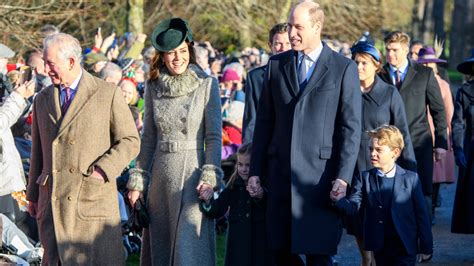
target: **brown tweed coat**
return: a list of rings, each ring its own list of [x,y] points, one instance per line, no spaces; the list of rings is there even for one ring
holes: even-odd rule
[[[29,182],[27,190],[27,200],[38,203],[37,218],[41,242],[45,249],[45,264],[57,265],[59,260],[64,265],[124,265],[124,259],[115,178],[139,152],[139,137],[132,116],[120,90],[116,87],[94,77],[83,70],[83,75],[78,86],[76,95],[64,117],[61,115],[59,89],[51,85],[39,93],[34,100],[32,134],[33,142]],[[106,174],[108,182],[89,177],[93,171],[94,166],[100,167]]]

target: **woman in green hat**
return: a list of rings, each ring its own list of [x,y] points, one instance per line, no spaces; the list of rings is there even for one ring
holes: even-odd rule
[[[145,196],[150,218],[149,228],[144,229],[141,259],[141,265],[215,265],[215,243],[214,220],[204,217],[199,208],[199,194],[201,190],[217,186],[223,174],[220,167],[221,151],[221,110],[218,84],[216,80],[208,75],[196,64],[192,39],[192,33],[186,21],[179,18],[172,18],[160,22],[154,31],[151,40],[157,52],[152,62],[149,78],[146,82],[145,97],[145,112],[141,147],[141,151],[137,159],[137,168],[132,171],[128,186],[130,190],[129,198],[133,205],[142,192]]]

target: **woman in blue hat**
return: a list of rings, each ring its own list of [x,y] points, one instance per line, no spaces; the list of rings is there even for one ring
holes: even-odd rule
[[[455,233],[474,234],[474,136],[474,50],[473,48],[471,57],[467,59],[457,66],[458,71],[466,75],[467,80],[457,92],[452,123],[453,145],[456,163],[459,167],[459,175],[458,179],[452,218],[451,232]]]
[[[192,39],[192,33],[186,21],[179,18],[172,18],[160,22],[153,32],[151,40],[157,52],[152,61],[151,69],[145,90],[145,110],[141,150],[136,162],[137,168],[133,170],[128,184],[130,201],[134,204],[142,192],[145,196],[150,218],[149,228],[143,230],[141,265],[215,265],[215,240],[214,221],[204,216],[199,209],[199,191],[216,187],[223,176],[220,166],[221,152],[221,107],[218,84],[216,80],[208,75],[196,64]]]
[[[377,75],[382,69],[381,55],[377,48],[367,42],[362,41],[357,43],[351,47],[352,58],[357,64],[360,83],[360,88],[362,92],[362,130],[359,154],[354,174],[356,175],[361,172],[372,168],[370,159],[370,148],[369,150],[370,139],[367,132],[377,128],[383,125],[393,125],[400,129],[404,137],[404,141],[406,146],[398,160],[397,163],[406,169],[416,171],[416,161],[412,144],[408,128],[404,106],[402,99],[396,88],[380,79]],[[372,252],[364,250],[364,246],[362,236],[362,214],[357,217],[349,217],[347,227],[348,234],[354,235],[360,250],[362,258],[362,265],[374,265],[375,261]]]

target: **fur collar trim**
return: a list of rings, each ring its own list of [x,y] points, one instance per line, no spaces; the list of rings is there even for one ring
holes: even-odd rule
[[[197,65],[190,64],[186,71],[179,75],[172,76],[166,68],[162,70],[158,79],[158,84],[157,93],[158,97],[164,96],[169,97],[177,97],[186,95],[196,90],[201,84],[202,80],[206,75]]]

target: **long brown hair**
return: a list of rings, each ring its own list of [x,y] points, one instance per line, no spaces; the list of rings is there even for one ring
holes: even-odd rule
[[[238,176],[238,172],[237,168],[238,162],[238,157],[241,156],[246,156],[246,155],[250,156],[252,151],[252,143],[248,143],[241,146],[240,146],[237,152],[237,160],[233,174],[230,177],[226,185],[226,187],[233,188],[234,183]]]
[[[154,57],[153,57],[150,71],[148,77],[149,80],[153,80],[157,79],[160,75],[160,70],[167,67],[166,66],[164,62],[163,57],[163,56],[165,52],[159,51],[157,51],[157,52]],[[190,55],[189,64],[196,64],[196,60],[195,51],[192,43],[185,41],[188,46],[188,50]]]

